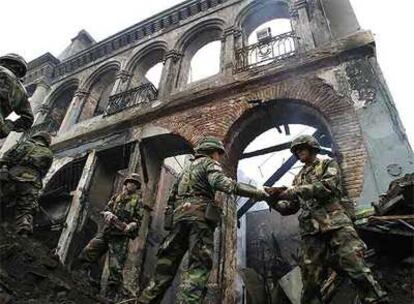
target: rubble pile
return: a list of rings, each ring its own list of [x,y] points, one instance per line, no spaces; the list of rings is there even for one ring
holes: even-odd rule
[[[400,259],[406,258],[413,255],[414,225],[414,172],[396,180],[391,183],[387,192],[381,196],[378,202],[372,203],[373,208],[360,211],[357,215],[356,226],[362,236],[369,246],[382,253]]]
[[[64,268],[56,257],[48,251],[46,247],[34,240],[29,238],[24,238],[16,235],[6,226],[0,226],[0,304],[89,304],[106,303],[103,299],[99,299],[96,295],[99,291],[88,283],[89,282],[78,274],[71,274]]]
[[[404,304],[413,303],[414,297],[414,172],[394,181],[390,185],[388,191],[380,197],[378,202],[372,203],[373,208],[362,210],[357,213],[357,218],[355,225],[359,233],[370,249],[370,256],[369,261],[374,264],[374,269],[378,274],[380,279],[390,295],[391,303],[395,303]]]

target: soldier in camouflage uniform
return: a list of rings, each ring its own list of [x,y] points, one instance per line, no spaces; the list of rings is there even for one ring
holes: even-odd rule
[[[0,178],[2,181],[3,203],[7,202],[14,201],[15,205],[15,223],[18,234],[27,235],[33,233],[33,216],[38,206],[37,200],[42,186],[42,180],[48,171],[53,161],[53,153],[49,147],[51,142],[51,138],[49,134],[45,132],[37,132],[29,138],[18,143],[5,153],[0,162]]]
[[[14,54],[10,54],[0,57],[0,138],[6,137],[11,131],[22,132],[30,129],[34,119],[26,91],[20,80],[20,78],[24,77],[27,71],[27,64],[21,56]],[[12,121],[5,118],[13,112],[20,116],[16,121]]]
[[[321,160],[317,156],[321,146],[313,136],[303,135],[294,140],[291,147],[291,152],[297,156],[304,166],[296,176],[291,187],[287,188],[280,188],[273,193],[279,198],[270,205],[284,215],[295,214],[301,207],[299,222],[302,241],[302,247],[301,268],[303,284],[303,290],[301,304],[322,304],[321,285],[327,274],[328,267],[332,267],[339,273],[343,273],[351,279],[357,289],[361,303],[387,303],[386,294],[380,287],[363,259],[366,246],[357,234],[349,217],[346,213],[342,202],[344,197],[339,166],[334,160]]]
[[[199,142],[195,149],[196,155],[189,165],[183,171],[173,187],[169,199],[169,204],[174,206],[172,229],[161,245],[157,254],[158,258],[154,277],[138,299],[138,303],[159,303],[162,299],[164,294],[173,281],[183,257],[188,250],[189,254],[189,265],[182,274],[181,281],[177,297],[177,303],[201,303],[206,293],[206,286],[212,265],[213,245],[213,235],[220,214],[214,204],[216,191],[254,198],[261,201],[269,195],[265,191],[249,185],[236,182],[225,175],[219,161],[225,150],[221,141],[213,137],[206,137]]]
[[[102,256],[108,252],[109,268],[109,273],[108,284],[105,293],[107,298],[115,301],[122,299],[126,292],[123,288],[123,270],[127,257],[129,240],[137,237],[139,231],[139,227],[143,216],[143,207],[140,189],[141,184],[140,179],[138,174],[133,174],[124,180],[122,192],[112,197],[105,209],[102,213],[104,218],[104,224],[103,231],[97,234],[87,245],[83,250],[79,257],[79,261],[82,265],[83,269],[88,270],[92,264],[97,262]]]

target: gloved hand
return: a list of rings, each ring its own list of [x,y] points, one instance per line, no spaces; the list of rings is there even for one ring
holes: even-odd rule
[[[275,197],[279,197],[283,192],[287,190],[287,187],[283,186],[284,187],[266,187],[265,189],[269,196]]]
[[[9,172],[7,166],[3,165],[0,169],[0,181],[7,181],[9,177]]]
[[[118,217],[111,212],[107,211],[106,211],[104,212],[103,213],[104,221],[106,224],[110,224],[112,220],[116,219]]]
[[[125,227],[124,232],[124,233],[128,233],[137,229],[138,227],[137,223],[136,222],[132,222],[130,223]]]

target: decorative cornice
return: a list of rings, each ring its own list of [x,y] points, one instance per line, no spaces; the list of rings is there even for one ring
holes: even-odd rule
[[[242,30],[236,27],[228,27],[230,28],[226,28],[223,32],[223,39],[231,35],[235,37],[236,38],[241,36],[242,32]]]
[[[31,70],[41,66],[42,65],[46,63],[50,63],[53,67],[54,66],[60,63],[60,60],[58,59],[50,53],[48,52],[33,60],[28,63],[28,69]]]
[[[308,7],[308,3],[307,0],[296,0],[293,4],[293,6],[294,8],[300,10],[298,9],[306,8]]]
[[[124,83],[129,80],[132,75],[131,73],[130,73],[126,70],[122,70],[118,71],[118,72],[116,76],[117,79],[121,79],[122,83]]]
[[[54,77],[59,77],[74,71],[83,66],[98,59],[108,55],[121,48],[141,40],[145,37],[161,31],[176,27],[181,21],[227,2],[231,0],[189,0],[184,2],[137,24],[98,43],[57,65],[54,72]]]
[[[87,90],[83,89],[79,89],[74,93],[74,97],[81,98],[83,98],[90,94],[91,93]]]
[[[175,63],[179,61],[178,60],[183,56],[183,54],[176,50],[171,50],[167,52],[164,57],[164,62],[165,62],[169,59],[173,59],[171,60]]]

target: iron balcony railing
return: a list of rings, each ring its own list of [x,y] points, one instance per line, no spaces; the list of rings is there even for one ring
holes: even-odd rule
[[[120,112],[126,109],[148,103],[156,99],[158,95],[158,91],[152,83],[145,83],[137,87],[114,95],[109,98],[109,102],[104,115],[109,115]]]
[[[234,69],[236,73],[247,70],[252,67],[264,65],[271,63],[279,62],[296,55],[298,47],[298,41],[294,32],[290,32],[272,37],[266,41],[247,46],[236,50],[235,53],[235,65]]]

